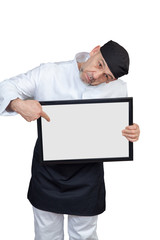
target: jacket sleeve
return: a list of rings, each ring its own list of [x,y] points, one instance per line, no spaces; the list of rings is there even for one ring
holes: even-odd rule
[[[28,99],[34,99],[35,91],[37,82],[39,77],[40,67],[35,68],[34,69],[27,72],[28,73],[21,74],[15,77],[0,82],[0,115],[14,115],[17,113],[13,112],[8,112],[7,113],[6,108],[12,99],[13,100],[17,98],[19,98],[23,100]]]

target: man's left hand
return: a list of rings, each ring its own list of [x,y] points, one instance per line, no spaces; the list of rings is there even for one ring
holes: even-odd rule
[[[139,138],[140,133],[140,129],[138,125],[139,124],[135,124],[128,126],[123,130],[122,131],[122,135],[126,137],[130,142],[134,142],[138,140]]]

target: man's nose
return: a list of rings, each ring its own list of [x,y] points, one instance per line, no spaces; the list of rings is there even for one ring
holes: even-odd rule
[[[94,73],[93,75],[94,79],[98,79],[103,76],[103,71],[99,70],[95,72]]]

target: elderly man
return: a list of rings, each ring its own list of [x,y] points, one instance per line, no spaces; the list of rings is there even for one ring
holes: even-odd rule
[[[129,57],[127,51],[117,43],[113,41],[109,41],[104,45],[95,47],[89,54],[84,52],[77,54],[74,60],[65,62],[43,64],[36,68],[28,72],[4,81],[0,83],[0,113],[3,115],[12,115],[18,113],[27,121],[32,121],[42,117],[49,121],[49,116],[43,111],[39,101],[68,100],[79,99],[127,97],[127,92],[126,83],[118,78],[128,73],[129,67]],[[68,229],[70,240],[97,240],[96,228],[97,224],[97,216],[105,211],[105,189],[104,180],[103,163],[69,164],[58,164],[50,166],[45,166],[40,163],[40,145],[38,139],[35,146],[32,165],[32,175],[28,192],[28,198],[33,207],[35,223],[35,240],[64,240],[63,225],[64,214],[68,214]],[[137,123],[127,127],[122,131],[123,136],[133,142],[138,140],[140,132]]]

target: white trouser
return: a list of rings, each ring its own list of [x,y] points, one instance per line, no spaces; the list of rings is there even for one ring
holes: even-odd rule
[[[33,207],[34,218],[35,228],[35,240],[64,240],[64,232],[63,228],[64,224],[64,218],[63,214],[58,214],[50,212],[43,211]],[[96,232],[97,224],[97,220],[98,216],[87,217],[79,216],[68,215],[68,226],[69,240],[98,240],[97,234]]]

